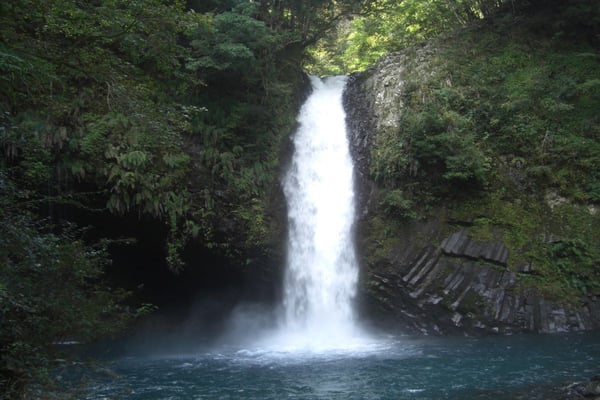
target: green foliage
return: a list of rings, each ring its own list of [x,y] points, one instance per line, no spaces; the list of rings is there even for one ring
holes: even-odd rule
[[[522,277],[526,282],[541,290],[546,296],[576,303],[583,295],[598,293],[600,289],[600,233],[596,227],[599,222],[599,216],[590,212],[586,207],[566,203],[551,209],[535,196],[524,193],[515,193],[497,191],[489,195],[463,202],[452,207],[451,213],[452,219],[463,220],[477,216],[473,221],[473,226],[469,233],[479,240],[501,240],[509,248],[510,254],[507,266],[514,271],[519,271],[523,265],[531,265],[534,271],[531,276]]]
[[[184,184],[190,161],[182,147],[184,134],[190,131],[190,118],[197,108],[180,103],[184,88],[195,79],[185,76],[180,60],[188,53],[180,44],[181,33],[201,18],[185,12],[183,3],[158,0],[135,2],[112,0],[87,4],[67,1],[53,0],[47,2],[21,1],[3,8],[1,33],[4,40],[0,53],[0,68],[10,79],[0,81],[3,91],[0,104],[9,122],[0,133],[6,159],[1,163],[11,180],[60,204],[78,197],[78,186],[95,188],[94,198],[86,198],[94,205],[104,202],[108,209],[116,213],[134,212],[145,213],[166,221],[173,215],[180,219],[177,229],[185,224],[183,217],[190,207],[190,195]]]
[[[550,260],[550,264],[565,286],[576,290],[584,294],[593,294],[600,293],[600,257],[597,246],[592,245],[588,242],[581,239],[567,239],[552,244],[548,246],[548,256]]]
[[[10,180],[47,204],[49,210],[67,204],[89,210],[106,209],[116,214],[133,213],[162,220],[168,228],[166,247],[169,264],[175,269],[182,267],[180,253],[191,239],[208,248],[234,253],[233,248],[264,243],[268,235],[267,199],[278,175],[280,141],[293,127],[300,85],[303,47],[320,35],[358,2],[238,1],[185,2],[160,0],[140,1],[108,0],[89,2],[22,0],[3,5],[0,17],[0,104],[2,127],[0,140],[5,157],[0,163]],[[240,233],[247,224],[254,227],[248,235]],[[257,212],[262,213],[251,224],[248,217]]]
[[[438,196],[456,193],[456,187],[475,189],[484,187],[488,182],[491,165],[490,159],[483,150],[485,137],[478,136],[472,116],[467,111],[465,102],[460,90],[449,87],[433,89],[426,86],[432,82],[407,81],[407,87],[414,86],[417,90],[408,90],[402,102],[409,111],[403,112],[400,118],[398,130],[388,129],[376,136],[371,151],[371,172],[377,181],[387,187],[416,188],[408,195],[423,196],[426,192]],[[423,97],[427,95],[427,101],[423,102]]]
[[[412,218],[416,217],[415,209],[415,205],[413,201],[405,196],[401,190],[396,189],[391,191],[386,192],[381,202],[381,206],[383,207],[385,213],[393,217],[402,218]]]
[[[405,221],[400,218],[391,218],[386,215],[377,214],[370,217],[363,228],[364,230],[360,236],[363,241],[360,245],[365,252],[365,258],[366,265],[372,266],[383,259],[387,259],[392,251],[398,245],[399,236],[404,228],[401,224]]]
[[[491,145],[499,152],[527,158],[529,173],[535,178],[540,178],[558,188],[563,194],[585,200],[590,198],[588,191],[591,183],[597,180],[598,146],[597,133],[600,128],[594,110],[598,105],[599,93],[593,89],[589,92],[579,89],[596,80],[600,71],[578,48],[558,51],[550,45],[546,47],[537,45],[535,49],[514,45],[507,48],[490,63],[482,59],[471,66],[488,82],[495,78],[503,77],[492,84],[498,89],[491,92],[495,95],[488,100],[486,120],[481,120],[481,129],[489,133]]]
[[[600,70],[593,36],[599,33],[592,23],[600,14],[595,3],[572,1],[574,7],[584,6],[590,13],[579,26],[569,16],[570,11],[551,8],[517,20],[508,14],[496,17],[494,25],[479,24],[435,40],[423,48],[416,46],[403,51],[402,93],[395,108],[400,110],[398,127],[386,126],[374,134],[370,163],[372,176],[384,191],[380,208],[372,219],[383,225],[376,232],[382,243],[386,230],[393,229],[404,213],[426,214],[428,208],[442,207],[449,212],[450,219],[471,225],[470,234],[480,240],[500,240],[510,249],[509,268],[517,273],[525,264],[533,267],[533,273],[518,276],[550,297],[577,302],[586,294],[598,293],[600,252],[597,209],[600,156],[599,89]],[[548,27],[559,27],[562,34],[547,35]]]
[[[471,123],[468,119],[454,111],[432,108],[419,114],[406,116],[402,123],[402,129],[407,136],[407,145],[410,150],[408,167],[412,174],[417,175],[424,169],[427,175],[441,175],[441,178],[451,183],[474,181],[482,182],[489,167],[484,155],[478,148]]]
[[[596,187],[599,180],[600,150],[597,110],[600,105],[600,94],[596,83],[600,76],[594,51],[584,43],[572,44],[561,39],[538,37],[535,30],[538,22],[520,25],[499,25],[492,29],[484,27],[460,33],[460,43],[452,38],[436,41],[435,53],[424,66],[408,62],[403,73],[404,86],[399,130],[387,128],[375,136],[372,152],[371,170],[376,180],[390,189],[401,188],[409,194],[418,195],[417,190],[438,196],[457,193],[457,189],[492,189],[499,185],[520,185],[513,176],[519,168],[537,185],[549,187],[566,197],[578,201],[597,201]],[[513,172],[503,178],[492,168],[508,163]],[[407,51],[408,58],[417,50]]]
[[[590,201],[597,203],[600,203],[600,182],[596,181],[590,182],[587,188],[587,192],[589,193],[589,197]]]
[[[3,236],[1,290],[3,312],[18,313],[31,331],[10,352],[12,362],[24,365],[1,367],[3,383],[35,380],[33,375],[43,370],[48,344],[65,337],[86,340],[107,330],[96,321],[105,317],[120,293],[112,297],[98,284],[101,267],[107,256],[98,248],[95,254],[74,232],[51,229],[38,220],[50,214],[54,221],[74,219],[81,213],[107,211],[117,215],[135,214],[164,222],[168,232],[164,244],[168,264],[174,271],[183,267],[182,252],[190,242],[246,261],[242,251],[258,253],[271,238],[268,200],[277,179],[281,138],[292,130],[302,80],[301,67],[303,47],[315,39],[356,2],[236,1],[185,2],[180,0],[101,0],[92,2],[20,0],[0,4],[0,189],[10,188],[12,194],[3,196],[2,222],[13,223],[16,230]],[[46,311],[56,319],[48,332],[39,331],[40,315]],[[57,297],[45,310],[39,300],[43,295]],[[85,327],[71,319],[78,312]],[[3,336],[1,346],[9,346],[11,341]],[[67,291],[74,304],[65,304]],[[11,329],[2,323],[2,336]],[[42,275],[38,283],[28,278]],[[42,253],[53,261],[45,261]]]
[[[209,73],[213,70],[220,71],[234,71],[240,73],[252,68],[257,61],[256,52],[267,50],[272,43],[273,36],[262,21],[259,21],[248,15],[231,12],[227,12],[214,16],[209,23],[200,25],[190,33],[190,43],[196,55],[188,62],[187,69]]]
[[[240,258],[239,249],[264,246],[269,239],[269,224],[267,198],[277,180],[281,139],[293,127],[298,98],[295,94],[299,90],[302,49],[297,47],[297,32],[277,23],[271,14],[266,19],[263,8],[268,2],[261,2],[260,6],[256,3],[242,3],[229,11],[212,15],[187,32],[192,50],[186,60],[186,68],[203,84],[195,99],[205,110],[194,114],[191,121],[194,142],[198,144],[192,154],[196,170],[191,185],[204,188],[195,192],[192,213],[203,217],[199,234],[206,235],[205,243],[215,250],[220,249],[228,255]]]
[[[518,195],[503,190],[500,190],[481,195],[468,200],[464,199],[452,206],[451,217],[458,220],[466,220],[473,219],[473,226],[471,234],[479,240],[492,240],[495,230],[498,236],[511,252],[511,256],[508,262],[510,268],[516,270],[525,262],[530,254],[522,255],[522,250],[528,247],[540,233],[540,229],[547,224],[548,211],[542,203],[535,197],[522,193]]]
[[[5,157],[1,165],[12,181],[59,204],[72,203],[75,198],[82,199],[78,206],[97,208],[99,203],[115,214],[133,213],[146,214],[163,221],[170,231],[167,246],[171,266],[182,266],[178,253],[193,236],[207,247],[220,246],[219,241],[235,241],[234,235],[214,236],[219,220],[236,214],[234,209],[248,205],[246,200],[262,196],[276,178],[279,139],[293,124],[294,102],[289,100],[299,79],[300,51],[289,51],[288,47],[296,33],[275,23],[268,28],[256,3],[241,3],[231,9],[225,4],[221,12],[200,14],[186,11],[183,3],[158,0],[145,2],[110,0],[87,4],[57,0],[47,2],[25,1],[3,6],[0,51],[2,129],[0,139]],[[192,158],[196,157],[194,175],[191,179]],[[85,187],[86,199],[77,195]],[[195,152],[197,137],[202,148]],[[292,61],[281,64],[282,57]]]
[[[60,357],[58,343],[69,341],[87,342],[119,331],[133,315],[122,303],[129,293],[119,290],[111,290],[104,286],[101,279],[105,265],[109,262],[105,249],[102,245],[89,247],[80,238],[82,232],[68,226],[57,233],[52,232],[51,227],[36,221],[22,209],[22,205],[15,207],[16,202],[27,194],[14,190],[6,180],[4,175],[0,175],[1,190],[0,205],[2,209],[0,213],[0,313],[0,349],[2,356],[0,363],[0,399],[17,398],[23,390],[31,385],[44,384],[51,382],[48,370],[57,366],[55,359]]]
[[[378,0],[365,3],[360,11],[340,29],[333,30],[311,50],[312,60],[308,67],[311,72],[320,74],[363,71],[386,53],[403,49],[436,37],[483,18],[490,17],[510,5],[515,12],[515,3],[520,4],[525,2],[502,0],[464,0],[452,1],[430,0]]]

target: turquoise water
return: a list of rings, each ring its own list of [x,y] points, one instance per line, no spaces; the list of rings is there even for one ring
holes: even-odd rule
[[[222,346],[208,350],[200,350],[194,354],[177,354],[154,356],[128,355],[112,360],[108,365],[116,375],[90,386],[86,400],[112,399],[152,400],[235,399],[488,399],[543,399],[556,398],[556,389],[566,382],[588,378],[600,372],[600,333],[557,335],[518,335],[507,337],[467,338],[414,338],[408,337],[384,338],[351,350],[315,352],[291,352],[257,348],[241,348]]]

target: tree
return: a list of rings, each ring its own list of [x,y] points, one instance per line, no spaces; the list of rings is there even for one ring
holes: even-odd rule
[[[379,58],[388,52],[400,50],[417,43],[425,41],[469,23],[475,20],[492,16],[504,7],[510,6],[514,7],[514,1],[502,0],[461,0],[457,1],[437,0],[404,0],[400,1],[378,0],[364,3],[354,9],[354,14],[347,14],[346,18],[350,19],[350,27],[330,31],[326,40],[320,42],[312,52],[313,55],[322,54],[336,54],[337,60],[332,63],[338,71],[351,72],[363,70],[374,63]],[[317,64],[310,67],[318,71]],[[332,46],[337,51],[328,51]],[[319,61],[323,57],[315,56]]]
[[[122,290],[112,290],[103,283],[102,276],[105,266],[109,261],[103,245],[87,246],[81,238],[81,232],[71,226],[66,226],[59,230],[35,219],[26,208],[32,201],[28,192],[16,190],[4,175],[0,175],[0,315],[0,399],[10,399],[19,397],[32,386],[52,382],[51,369],[59,367],[65,362],[60,354],[59,344],[65,341],[88,342],[119,331],[134,314],[122,303],[129,294]]]

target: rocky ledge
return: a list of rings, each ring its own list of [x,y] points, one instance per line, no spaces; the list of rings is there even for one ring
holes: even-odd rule
[[[369,266],[364,281],[364,295],[368,299],[369,315],[377,315],[377,320],[387,322],[408,333],[441,334],[465,332],[469,333],[486,332],[502,333],[525,332],[566,332],[600,328],[600,299],[591,296],[588,302],[577,306],[548,300],[536,290],[519,280],[519,274],[505,268],[509,250],[499,241],[475,241],[468,236],[468,230],[462,229],[444,238],[439,246],[427,245],[421,248],[399,243],[388,260]],[[412,232],[416,237],[420,233]]]

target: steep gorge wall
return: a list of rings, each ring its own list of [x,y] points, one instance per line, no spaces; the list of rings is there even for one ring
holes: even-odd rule
[[[438,204],[422,218],[401,218],[395,221],[381,211],[380,202],[383,189],[371,177],[371,153],[373,140],[387,131],[400,129],[400,116],[406,111],[403,99],[406,85],[402,75],[408,67],[425,77],[433,71],[432,59],[438,50],[432,44],[423,47],[389,55],[369,70],[351,77],[344,98],[353,157],[355,158],[359,217],[357,232],[357,242],[363,268],[361,289],[364,300],[364,313],[375,321],[406,332],[433,334],[489,332],[501,333],[522,332],[559,332],[596,329],[600,328],[600,297],[591,295],[574,302],[545,296],[527,279],[535,272],[532,264],[524,263],[517,268],[509,268],[509,260],[513,255],[499,234],[483,240],[471,234],[473,215],[457,218],[446,204]],[[556,239],[549,235],[544,241],[550,242]]]

